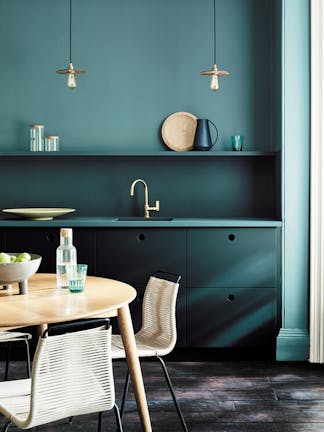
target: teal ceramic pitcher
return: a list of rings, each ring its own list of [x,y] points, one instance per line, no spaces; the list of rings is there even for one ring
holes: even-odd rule
[[[215,144],[218,138],[218,130],[215,124],[211,120],[207,119],[197,119],[197,125],[195,135],[194,137],[193,150],[198,151],[207,151],[211,149]],[[210,132],[209,123],[211,123],[215,129],[216,133],[215,138],[213,143]]]

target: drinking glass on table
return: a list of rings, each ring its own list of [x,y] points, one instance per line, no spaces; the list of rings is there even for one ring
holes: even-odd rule
[[[66,265],[66,271],[68,284],[68,288],[71,293],[78,293],[82,292],[85,288],[86,279],[88,266],[87,264],[73,264],[69,265]]]

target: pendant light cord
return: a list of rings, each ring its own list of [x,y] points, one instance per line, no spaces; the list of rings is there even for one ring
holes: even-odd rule
[[[214,0],[214,64],[216,64],[216,0]]]
[[[69,22],[69,32],[70,44],[69,48],[70,54],[70,63],[72,63],[72,0],[70,0],[70,6],[69,17],[70,15]]]

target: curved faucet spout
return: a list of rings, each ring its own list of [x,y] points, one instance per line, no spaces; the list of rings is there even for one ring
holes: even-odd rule
[[[148,188],[147,183],[142,179],[137,179],[132,182],[130,189],[130,195],[134,197],[134,192],[136,184],[141,182],[144,186],[144,216],[145,218],[149,218],[150,216],[149,212],[150,210],[154,210],[159,211],[159,201],[156,201],[156,205],[153,207],[149,207]]]
[[[135,185],[138,183],[142,183],[144,186],[145,202],[148,202],[148,187],[146,182],[142,179],[137,179],[133,181],[130,188],[130,195],[133,196],[134,196]]]

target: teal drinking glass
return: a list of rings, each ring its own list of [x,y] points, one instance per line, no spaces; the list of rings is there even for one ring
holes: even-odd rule
[[[242,151],[244,139],[244,136],[242,135],[233,135],[231,136],[232,150],[235,151]]]
[[[68,285],[68,288],[71,293],[79,293],[84,291],[85,287],[87,272],[88,267],[87,264],[79,264],[73,265],[66,265],[66,269]]]

